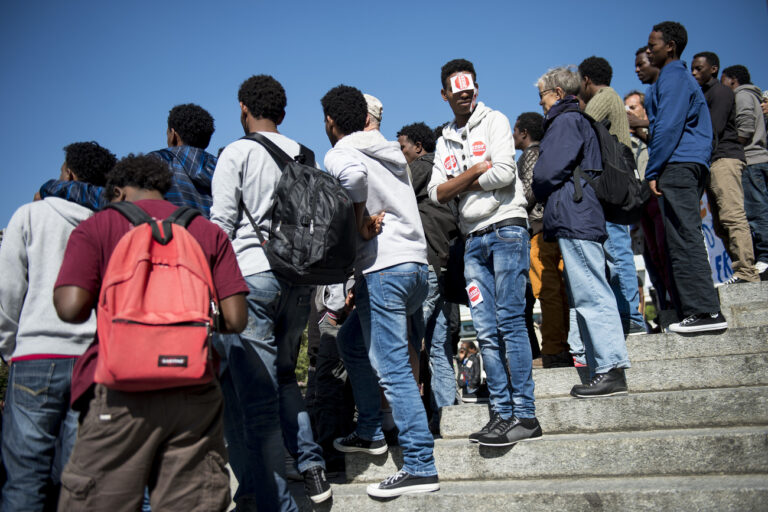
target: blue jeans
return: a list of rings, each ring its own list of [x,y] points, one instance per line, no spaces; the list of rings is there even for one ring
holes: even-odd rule
[[[295,369],[302,333],[307,323],[309,312],[310,288],[306,286],[295,286],[278,279],[269,271],[244,277],[250,290],[247,300],[249,311],[248,326],[239,336],[225,336],[220,339],[226,360],[226,369],[222,376],[222,388],[225,399],[225,434],[233,470],[240,484],[235,499],[246,496],[257,503],[259,510],[296,510],[296,505],[288,492],[284,478],[284,445],[297,460],[299,473],[315,466],[325,467],[321,448],[314,442],[309,416],[295,377]]]
[[[644,328],[645,323],[642,315],[639,310],[639,292],[637,272],[634,262],[631,237],[628,226],[614,223],[606,222],[606,229],[609,237],[605,242],[605,252],[607,261],[610,286],[615,296],[624,331],[628,333],[630,321]]]
[[[755,251],[755,261],[768,263],[768,163],[761,163],[747,166],[742,174],[742,182],[744,193],[744,206],[753,239]]]
[[[534,385],[532,377],[532,353],[525,323],[525,294],[529,268],[529,236],[526,229],[518,226],[506,226],[482,236],[471,236],[466,239],[464,273],[468,285],[477,284],[483,301],[471,306],[472,318],[480,345],[492,409],[506,420],[514,415],[520,418],[535,418]]]
[[[11,364],[3,418],[2,439],[2,455],[8,478],[2,490],[2,511],[43,510],[45,502],[56,503],[61,472],[69,458],[77,434],[78,414],[69,408],[71,377],[76,358],[17,361]]]
[[[448,318],[450,314],[450,304],[445,301],[442,295],[437,275],[434,271],[429,271],[428,283],[429,287],[428,294],[422,309],[425,327],[425,333],[424,337],[426,350],[429,357],[433,408],[435,411],[454,404],[456,396],[456,377],[453,365],[453,351],[451,345],[451,334],[448,328]]]
[[[592,374],[608,372],[611,368],[629,368],[630,364],[620,318],[613,292],[605,276],[606,259],[603,245],[597,242],[584,240],[562,238],[558,240],[564,263],[564,273],[570,305],[570,327],[568,339],[572,354],[578,363],[587,364]]]
[[[433,455],[434,439],[428,428],[427,417],[409,362],[408,350],[407,317],[420,310],[428,292],[428,275],[427,264],[404,263],[366,274],[357,281],[355,288],[357,317],[362,330],[362,337],[367,348],[370,362],[379,378],[379,382],[392,409],[394,422],[399,431],[398,439],[403,452],[403,469],[410,474],[420,476],[431,476],[437,474]]]

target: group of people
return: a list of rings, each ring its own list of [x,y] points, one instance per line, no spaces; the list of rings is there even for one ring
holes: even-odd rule
[[[297,510],[287,484],[283,452],[290,452],[309,498],[317,504],[332,497],[326,471],[337,470],[338,453],[386,454],[386,431],[395,431],[404,458],[400,471],[366,490],[375,499],[440,489],[433,449],[442,410],[457,400],[450,319],[456,279],[471,311],[488,388],[491,417],[468,441],[497,448],[543,437],[534,402],[533,345],[526,320],[535,296],[542,308],[542,366],[575,366],[580,380],[569,392],[578,399],[627,394],[627,335],[645,331],[628,225],[610,222],[587,177],[598,178],[603,167],[601,147],[591,123],[608,121],[610,133],[632,150],[651,195],[642,216],[646,262],[661,302],[680,316],[670,331],[691,332],[726,329],[703,243],[699,200],[706,189],[717,229],[734,264],[734,282],[758,281],[768,268],[768,149],[758,90],[743,65],[726,68],[718,82],[719,60],[713,52],[698,53],[689,71],[680,59],[688,39],[683,25],[665,21],[652,28],[647,45],[636,53],[636,75],[650,88],[621,97],[610,86],[613,71],[605,59],[590,56],[577,67],[551,68],[536,81],[543,115],[527,111],[514,121],[479,101],[478,75],[471,61],[449,60],[440,71],[441,94],[454,119],[435,131],[419,122],[401,128],[397,141],[388,141],[379,130],[383,108],[379,100],[345,84],[333,88],[321,98],[325,131],[333,148],[324,156],[324,170],[338,180],[353,204],[358,241],[351,281],[315,288],[275,276],[261,242],[272,233],[272,201],[282,170],[263,144],[245,137],[226,146],[217,157],[205,151],[215,127],[211,116],[197,104],[178,105],[169,112],[166,149],[119,159],[93,141],[67,145],[60,177],[41,186],[39,200],[21,207],[12,218],[0,248],[0,267],[8,277],[0,285],[0,354],[11,366],[3,419],[2,458],[9,477],[3,488],[3,510],[41,510],[58,502],[58,510],[195,510],[225,510],[231,505],[227,461],[237,479],[236,510]],[[218,379],[197,385],[142,392],[120,391],[93,381],[100,348],[93,309],[113,250],[132,225],[117,211],[104,206],[119,201],[132,202],[155,219],[165,219],[182,205],[202,212],[187,225],[209,263],[223,322],[213,337]],[[279,131],[287,103],[284,89],[273,76],[257,75],[244,80],[237,94],[244,134],[259,134],[288,155],[316,166],[311,152]],[[295,375],[301,337],[308,323],[320,329],[309,412]],[[415,358],[423,346],[429,358],[431,393],[425,408],[417,381]],[[474,393],[479,357],[467,347],[462,367]],[[337,415],[345,403],[342,378],[350,382],[355,407]]]

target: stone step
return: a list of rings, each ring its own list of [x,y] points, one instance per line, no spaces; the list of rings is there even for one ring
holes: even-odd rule
[[[686,476],[740,473],[748,474],[768,473],[768,426],[752,426],[706,429],[660,430],[637,432],[618,432],[583,434],[546,434],[540,440],[520,443],[511,447],[497,448],[481,446],[462,439],[442,439],[436,441],[434,451],[437,468],[442,480],[490,480],[532,478],[617,477],[652,476],[663,474]],[[402,465],[402,455],[399,448],[393,448],[386,454],[377,457],[361,454],[346,454],[346,477],[349,482],[377,482],[396,472]]]
[[[627,382],[631,393],[639,393],[688,389],[709,389],[713,388],[768,385],[768,353],[760,353],[677,359],[632,362],[632,369],[627,370]],[[575,368],[534,369],[535,395],[537,399],[568,396],[572,387],[580,382]]]
[[[768,325],[765,325],[768,318],[767,312],[761,326],[753,326],[742,328],[732,328],[724,332],[706,333],[694,335],[682,335],[674,333],[629,336],[626,342],[631,362],[654,360],[675,359],[722,355],[762,353],[768,353]]]
[[[750,327],[768,324],[768,282],[764,281],[756,283],[743,283],[731,285],[725,285],[718,288],[721,304],[721,308],[729,323],[729,327]]]
[[[366,495],[366,484],[347,484],[333,485],[333,499],[318,505],[313,505],[303,495],[303,489],[297,487],[295,496],[301,511],[368,512],[423,512],[467,510],[473,512],[492,512],[512,510],[531,512],[580,512],[588,510],[620,510],[626,512],[646,512],[650,510],[695,510],[699,512],[764,510],[768,499],[768,474],[745,474],[741,475],[693,476],[661,476],[634,478],[601,478],[451,482],[443,480],[439,492],[406,495],[390,500],[374,500]]]
[[[562,433],[595,432],[692,428],[747,425],[768,425],[768,386],[642,393],[600,399],[582,400],[569,397],[546,399],[536,401],[536,414],[545,432],[549,434]],[[465,404],[443,408],[441,419],[441,433],[444,438],[465,438],[471,433],[480,429],[490,419],[487,405]]]

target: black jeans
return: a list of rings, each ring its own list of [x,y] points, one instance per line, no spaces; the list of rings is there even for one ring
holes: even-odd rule
[[[720,310],[719,300],[714,286],[701,226],[700,201],[709,173],[707,166],[696,163],[674,163],[666,164],[657,183],[662,194],[659,203],[664,222],[666,241],[672,268],[673,279],[678,291],[679,303],[676,308],[682,317],[700,313],[714,313]]]

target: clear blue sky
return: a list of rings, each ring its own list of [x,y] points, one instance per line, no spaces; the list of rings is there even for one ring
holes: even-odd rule
[[[206,108],[215,118],[217,128],[208,151],[214,152],[242,135],[236,94],[240,83],[250,75],[265,73],[275,76],[287,90],[288,112],[280,131],[314,149],[320,161],[330,147],[324,132],[320,98],[330,88],[343,82],[379,97],[384,105],[382,132],[391,140],[402,125],[421,120],[433,126],[451,119],[450,109],[440,98],[439,68],[448,60],[461,57],[474,61],[481,100],[514,120],[521,111],[541,111],[533,82],[551,66],[577,64],[590,55],[604,56],[614,68],[613,87],[621,94],[641,86],[633,72],[634,51],[645,43],[653,23],[671,19],[685,24],[690,41],[682,57],[688,61],[696,51],[716,51],[723,65],[744,64],[750,69],[754,83],[768,89],[768,10],[764,0],[569,1],[503,1],[377,2],[151,1],[116,2],[72,0],[67,2],[6,0],[0,3],[0,157],[0,227],[4,227],[17,207],[30,200],[41,183],[58,175],[63,158],[62,147],[71,142],[95,140],[119,156],[164,148],[167,112],[175,104],[194,102]]]

